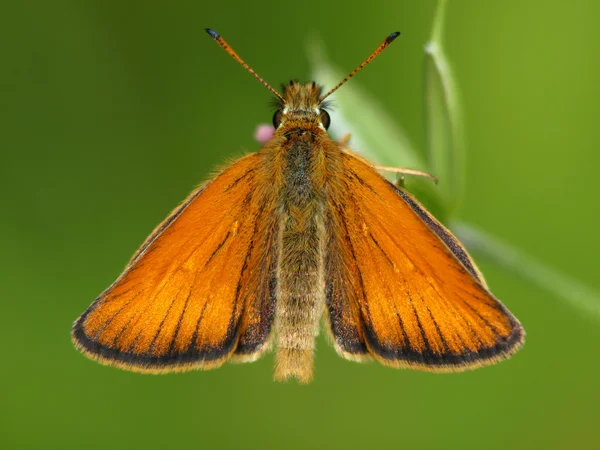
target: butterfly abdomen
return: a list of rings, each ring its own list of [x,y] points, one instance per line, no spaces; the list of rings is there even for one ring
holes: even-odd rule
[[[312,377],[314,345],[324,307],[324,286],[323,263],[324,229],[322,207],[322,196],[318,181],[314,176],[314,166],[316,162],[317,147],[310,136],[297,138],[287,150],[284,177],[283,200],[281,210],[281,224],[279,234],[279,252],[277,276],[277,301],[275,315],[276,345],[276,356],[275,379],[282,380],[293,377],[302,382],[308,382]]]

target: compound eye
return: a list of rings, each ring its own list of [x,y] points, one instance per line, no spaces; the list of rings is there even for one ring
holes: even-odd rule
[[[329,115],[327,111],[323,110],[322,109],[320,116],[321,123],[326,130],[329,128],[331,120]]]
[[[280,126],[282,119],[283,113],[281,110],[277,110],[274,115],[272,120],[274,128],[276,129]]]

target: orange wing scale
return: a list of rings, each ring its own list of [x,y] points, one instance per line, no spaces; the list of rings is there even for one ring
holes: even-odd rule
[[[368,164],[349,154],[344,154],[343,189],[336,189],[331,196],[330,223],[339,231],[329,236],[345,264],[328,264],[328,304],[331,329],[338,352],[350,359],[366,358],[369,354],[382,363],[394,367],[408,367],[434,371],[457,371],[489,364],[508,357],[520,347],[525,333],[516,319],[488,290],[481,275],[458,241],[408,194],[385,180]]]
[[[272,264],[274,257],[272,231],[267,214],[258,214],[269,208],[269,199],[256,194],[255,178],[259,165],[259,156],[254,154],[241,159],[212,181],[199,188],[155,230],[138,251],[117,281],[103,293],[75,323],[73,333],[74,342],[87,355],[102,362],[139,371],[155,372],[216,367],[232,356],[241,338],[246,344],[246,352],[254,352],[262,347],[268,338],[272,316],[268,315],[273,299],[269,290],[271,274],[266,271],[258,273],[247,268]],[[256,233],[260,227],[265,228],[262,233]]]

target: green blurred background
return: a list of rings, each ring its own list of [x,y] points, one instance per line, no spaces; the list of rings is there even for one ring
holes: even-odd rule
[[[529,334],[525,348],[510,361],[475,372],[445,375],[393,370],[374,364],[361,365],[340,359],[322,337],[318,343],[315,381],[307,386],[273,383],[271,354],[252,365],[225,365],[218,370],[148,377],[102,366],[84,358],[70,345],[70,324],[117,275],[142,240],[217,165],[258,147],[251,136],[257,123],[271,121],[270,94],[230,59],[202,30],[213,26],[267,80],[276,85],[291,78],[307,79],[310,73],[305,51],[307,36],[317,31],[337,66],[351,71],[390,31],[401,30],[404,36],[353,81],[372,94],[422,149],[423,145],[422,51],[429,34],[435,5],[434,1],[359,2],[187,2],[39,1],[5,3],[1,20],[0,192],[2,197],[0,295],[2,358],[0,448],[218,449],[222,448],[357,449],[588,449],[599,448],[600,332],[598,318],[588,317],[562,301],[487,263],[481,266],[492,289],[521,320]],[[448,4],[445,46],[461,88],[466,118],[468,144],[466,194],[461,217],[539,258],[547,264],[598,289],[600,207],[597,187],[600,104],[600,1],[499,1],[455,0]]]

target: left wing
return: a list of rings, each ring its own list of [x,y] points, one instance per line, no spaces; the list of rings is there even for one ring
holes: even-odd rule
[[[84,313],[74,324],[72,334],[75,345],[86,355],[103,363],[141,372],[162,372],[219,366],[237,351],[241,359],[256,358],[266,346],[269,337],[273,315],[276,240],[273,236],[277,224],[273,204],[273,189],[261,188],[257,181],[262,167],[260,155],[252,154],[235,163],[214,179],[198,189],[156,229],[137,252],[122,274]]]

